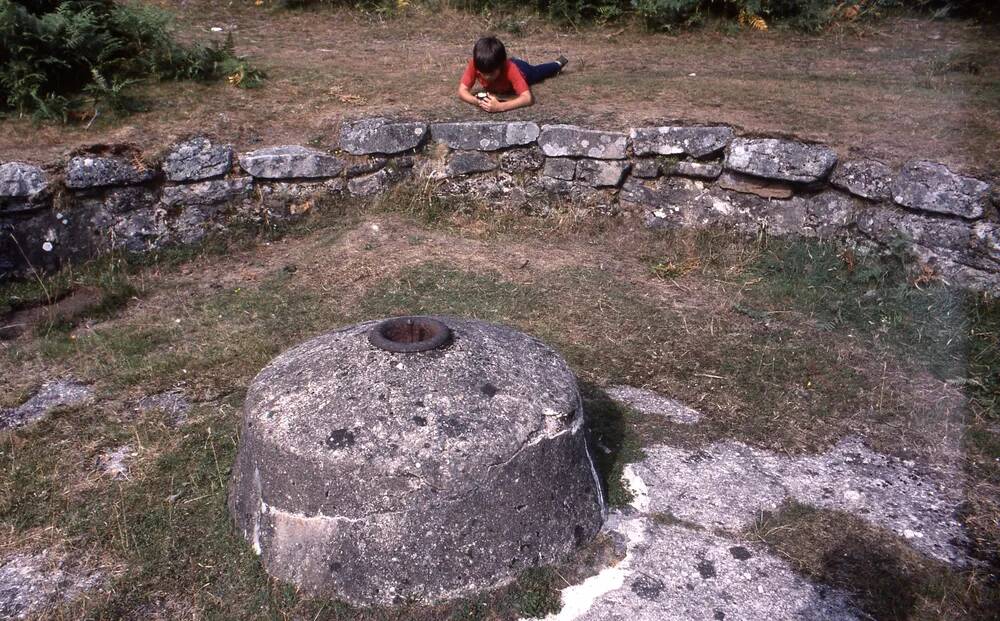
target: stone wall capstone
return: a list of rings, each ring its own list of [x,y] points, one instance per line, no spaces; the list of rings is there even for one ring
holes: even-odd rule
[[[198,181],[224,175],[233,167],[233,149],[231,145],[225,145],[213,144],[207,137],[196,137],[176,145],[166,157],[163,167],[167,181]]]
[[[725,167],[730,170],[763,178],[794,182],[807,183],[820,181],[826,177],[837,161],[836,153],[829,147],[787,140],[763,138],[736,138],[730,143],[725,161]]]
[[[42,193],[48,186],[46,175],[41,168],[29,164],[18,162],[10,162],[0,166],[0,201],[11,199],[31,199]]]
[[[726,126],[710,126],[690,127],[669,126],[650,128],[634,128],[630,130],[630,137],[635,155],[674,155],[685,154],[697,158],[703,158],[720,152],[730,143],[734,136],[733,128]]]
[[[131,147],[73,154],[65,165],[0,161],[0,279],[28,276],[32,269],[50,270],[118,247],[135,252],[195,242],[237,220],[278,220],[298,217],[333,197],[377,197],[412,178],[435,194],[474,199],[495,208],[514,208],[527,215],[546,215],[557,209],[571,209],[597,216],[635,218],[650,228],[721,227],[748,234],[792,235],[843,240],[875,250],[905,247],[923,264],[950,282],[1000,294],[1000,183],[959,172],[922,158],[897,166],[863,156],[840,162],[829,146],[782,138],[739,136],[733,128],[721,125],[636,127],[620,132],[526,121],[421,122],[374,118],[343,123],[338,149],[328,150],[298,145],[269,146],[236,155],[231,144],[198,135],[169,147],[160,166]]]
[[[532,144],[538,139],[540,132],[538,125],[532,122],[458,122],[456,123],[434,123],[430,127],[431,136],[434,141],[446,144],[450,149],[491,151]]]

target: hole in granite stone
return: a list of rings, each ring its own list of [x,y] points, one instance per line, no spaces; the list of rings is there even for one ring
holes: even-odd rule
[[[400,317],[381,322],[369,331],[369,340],[372,345],[381,349],[395,353],[413,353],[427,351],[444,346],[451,340],[451,330],[441,321],[427,317]]]

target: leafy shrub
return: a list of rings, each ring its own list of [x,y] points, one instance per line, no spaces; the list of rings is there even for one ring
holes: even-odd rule
[[[89,106],[96,112],[101,107],[119,113],[136,109],[139,103],[127,94],[131,86],[144,80],[181,79],[210,80],[236,75],[235,85],[246,87],[257,86],[264,75],[235,55],[231,38],[223,44],[185,46],[173,41],[171,16],[151,6],[119,4],[113,0],[34,0],[22,1],[0,0],[0,110],[15,110],[19,115],[32,114],[35,118],[68,120],[71,114],[80,113]]]

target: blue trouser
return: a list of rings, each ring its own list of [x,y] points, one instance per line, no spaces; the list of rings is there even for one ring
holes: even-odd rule
[[[532,65],[525,61],[518,58],[511,58],[512,62],[520,69],[527,83],[530,85],[536,84],[559,73],[561,66],[558,62],[551,62],[538,65]]]

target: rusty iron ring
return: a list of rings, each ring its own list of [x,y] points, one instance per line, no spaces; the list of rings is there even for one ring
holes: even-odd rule
[[[380,349],[395,353],[416,353],[436,349],[445,345],[451,340],[451,330],[442,321],[428,317],[418,316],[392,318],[381,322],[369,330],[368,337],[371,344]]]

